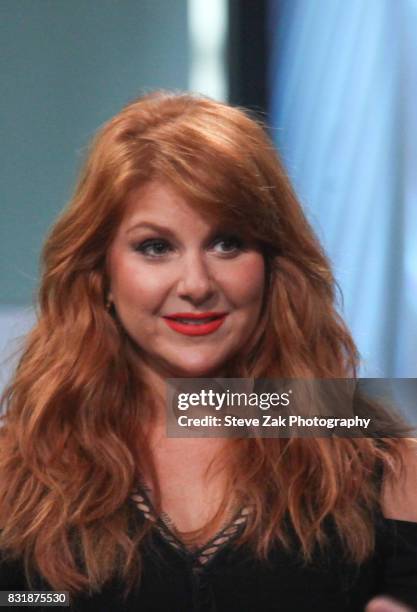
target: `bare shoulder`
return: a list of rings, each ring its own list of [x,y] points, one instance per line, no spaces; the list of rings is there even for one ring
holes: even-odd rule
[[[382,492],[382,508],[385,518],[417,522],[417,439],[404,439],[404,448],[403,453],[404,469],[398,478],[385,480]]]

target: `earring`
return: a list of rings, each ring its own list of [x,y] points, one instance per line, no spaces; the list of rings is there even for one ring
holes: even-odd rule
[[[109,297],[106,299],[105,306],[106,310],[109,311],[110,311],[110,310],[112,306],[112,302],[110,298]]]

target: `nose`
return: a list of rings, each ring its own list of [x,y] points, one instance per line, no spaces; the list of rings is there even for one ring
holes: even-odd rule
[[[207,264],[202,254],[191,253],[186,257],[184,257],[183,263],[177,289],[179,297],[195,304],[201,304],[207,301],[214,293],[214,283]]]

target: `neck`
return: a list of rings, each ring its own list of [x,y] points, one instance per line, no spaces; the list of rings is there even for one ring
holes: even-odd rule
[[[141,356],[139,363],[139,375],[144,382],[149,392],[152,399],[152,416],[151,421],[154,426],[166,426],[167,388],[167,379],[183,378],[190,378],[190,375],[185,372],[174,371],[154,363],[150,363],[145,356]],[[226,369],[223,368],[216,371],[208,372],[203,376],[193,376],[192,378],[228,378]]]

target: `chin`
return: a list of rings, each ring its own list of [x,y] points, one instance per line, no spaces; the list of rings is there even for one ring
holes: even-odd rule
[[[192,360],[179,364],[177,363],[172,369],[177,372],[176,376],[184,378],[209,378],[217,376],[219,372],[223,370],[224,366],[224,362],[210,362],[206,359],[195,359],[197,360]]]

